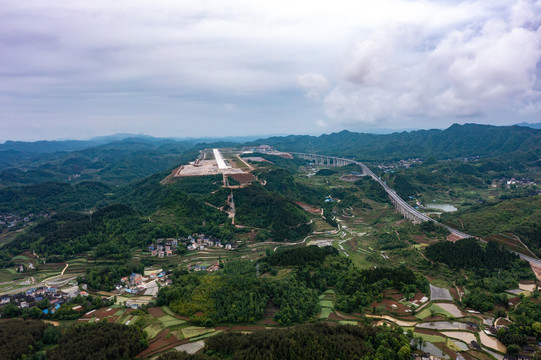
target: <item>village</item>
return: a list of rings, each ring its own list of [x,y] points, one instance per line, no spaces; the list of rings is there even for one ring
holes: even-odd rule
[[[114,290],[109,293],[101,292],[92,292],[85,283],[78,283],[74,280],[58,287],[48,286],[37,286],[15,294],[7,294],[0,297],[0,308],[11,303],[21,309],[37,307],[45,314],[53,314],[62,306],[78,296],[99,295],[105,300],[112,301],[114,297],[118,297],[120,304],[130,308],[137,309],[149,303],[156,297],[160,287],[172,285],[169,273],[161,269],[147,269],[143,274],[135,273],[122,277],[116,285]],[[151,257],[164,258],[171,257],[177,253],[179,245],[185,246],[188,251],[192,252],[204,250],[211,248],[233,250],[237,247],[230,243],[222,244],[221,240],[202,234],[195,234],[181,238],[159,238],[147,247]],[[186,267],[188,271],[202,271],[213,272],[221,267],[217,260],[216,263],[204,264],[188,264]],[[35,270],[34,263],[17,263],[14,270],[20,273]],[[29,284],[37,283],[32,276]]]
[[[31,213],[27,215],[23,216],[17,214],[11,213],[0,213],[0,230],[7,229],[12,230],[20,226],[25,226],[30,222],[39,218],[47,218],[51,215],[47,213],[41,213],[35,214]]]

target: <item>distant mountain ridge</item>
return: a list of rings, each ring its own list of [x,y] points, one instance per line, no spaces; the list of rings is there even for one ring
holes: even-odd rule
[[[517,126],[529,127],[535,129],[541,129],[541,122],[539,123],[533,123],[521,122],[523,123],[514,124]]]
[[[112,135],[100,136],[87,140],[42,140],[33,142],[8,140],[4,143],[0,145],[0,152],[9,151],[16,151],[22,153],[32,153],[41,154],[58,152],[63,151],[75,151],[119,141],[131,141],[161,143],[183,142],[192,144],[203,143],[216,142],[220,141],[238,143],[242,143],[255,140],[259,136],[241,136],[219,137],[214,138],[210,137],[173,137],[161,138],[143,134],[118,133]]]
[[[473,124],[455,125],[443,130],[421,130],[383,135],[350,132],[346,130],[336,133],[322,135],[318,137],[305,135],[299,136],[273,137],[256,141],[250,144],[268,144],[282,151],[309,152],[341,156],[354,157],[360,160],[394,160],[415,157],[424,157],[433,156],[443,159],[450,158],[479,156],[488,157],[509,155],[516,152],[529,153],[539,157],[541,153],[541,130],[518,126],[496,126]]]

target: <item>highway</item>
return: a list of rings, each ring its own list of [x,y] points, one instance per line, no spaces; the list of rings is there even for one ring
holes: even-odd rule
[[[318,164],[333,166],[341,166],[354,163],[360,167],[363,173],[370,176],[381,185],[390,197],[395,206],[400,213],[404,214],[404,212],[408,213],[408,218],[414,218],[423,221],[430,221],[445,228],[450,232],[462,238],[469,238],[474,237],[468,234],[441,223],[420,212],[414,208],[404,200],[392,189],[364,164],[360,162],[345,158],[341,158],[315,154],[297,153],[291,153],[292,155],[311,160]],[[513,251],[516,254],[522,259],[533,265],[541,266],[541,260]]]
[[[388,194],[394,201],[396,206],[398,206],[409,213],[416,218],[423,221],[431,221],[435,223],[448,229],[452,233],[457,235],[463,238],[468,238],[472,236],[453,228],[446,225],[442,224],[426,215],[418,211],[405,201],[392,189],[384,182],[371,171],[367,166],[360,162],[353,162],[362,168],[364,174],[369,175],[383,187]]]

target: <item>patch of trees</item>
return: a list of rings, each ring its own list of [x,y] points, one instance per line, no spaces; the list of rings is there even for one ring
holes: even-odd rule
[[[275,315],[275,320],[284,325],[288,325],[295,322],[303,322],[316,315],[319,310],[317,291],[308,287],[305,283],[294,277],[283,280],[270,281],[256,277],[256,270],[253,263],[246,261],[234,261],[225,264],[224,271],[217,274],[180,274],[172,278],[174,282],[172,286],[160,289],[157,299],[158,305],[169,305],[172,310],[182,315],[190,317],[193,322],[208,326],[218,323],[238,323],[253,322],[262,318],[266,307],[270,299],[281,308]]]
[[[390,186],[395,190],[398,195],[404,199],[406,199],[410,196],[413,196],[421,190],[421,189],[411,182],[409,178],[405,174],[395,173],[390,180]]]
[[[183,177],[178,179],[170,186],[177,190],[181,191],[188,194],[195,194],[202,195],[207,194],[220,189],[223,182],[223,175],[209,175],[207,176]]]
[[[132,207],[125,204],[129,202],[114,204],[100,209],[90,215],[73,211],[67,212],[59,212],[18,236],[15,240],[3,248],[0,256],[4,267],[10,265],[9,259],[16,254],[26,250],[34,250],[41,256],[57,262],[65,260],[93,249],[95,257],[124,261],[130,258],[131,248],[143,248],[157,238],[184,236],[195,232],[209,234],[227,240],[232,238],[235,230],[228,220],[226,214],[207,205],[200,199],[189,196],[173,186],[162,186],[156,177],[144,181],[131,192],[127,192],[116,199],[123,201],[129,199],[133,206],[140,206],[145,211],[154,211],[159,209],[157,217],[165,216],[166,222],[151,222],[146,212],[141,215]],[[306,231],[303,226],[297,228],[284,230],[297,234]]]
[[[261,318],[268,301],[268,295],[263,286],[262,281],[255,276],[255,269],[251,263],[235,262],[225,266],[224,271],[219,274],[186,274],[174,277],[172,286],[160,289],[157,299],[158,305],[169,305],[172,310],[182,315],[187,316],[195,323],[203,325],[209,325],[226,322],[231,323],[252,322]],[[236,271],[231,269],[235,264],[242,267],[245,271]]]
[[[115,264],[107,265],[98,265],[87,268],[84,280],[92,289],[109,291],[114,289],[114,285],[118,282],[121,277],[128,276],[132,273],[144,273],[144,264],[134,260],[130,260],[122,265]]]
[[[360,188],[365,197],[373,201],[378,202],[384,203],[389,201],[388,195],[381,185],[369,177],[363,177],[354,183]]]
[[[382,268],[359,270],[355,268],[351,268],[338,279],[335,287],[338,295],[336,307],[337,308],[346,312],[361,312],[363,307],[368,305],[384,290],[390,288],[396,289],[405,294],[410,294],[419,291],[424,293],[428,293],[428,281],[422,276],[403,266],[395,268]]]
[[[507,303],[507,298],[505,294],[497,299],[495,295],[489,292],[483,291],[479,288],[475,288],[463,297],[462,303],[466,306],[478,310],[482,312],[487,312],[493,309],[496,301],[499,300],[505,304]]]
[[[161,356],[158,360],[178,360],[247,359],[316,359],[320,360],[331,359],[371,359],[405,360],[411,358],[411,351],[410,342],[412,338],[410,333],[405,334],[401,328],[395,327],[375,327],[368,325],[356,326],[344,325],[332,326],[322,323],[302,325],[294,328],[259,331],[247,334],[229,332],[216,335],[206,340],[203,354],[191,355],[176,353],[168,353]]]
[[[297,182],[294,179],[291,172],[285,169],[277,168],[263,173],[259,175],[259,178],[266,181],[265,189],[293,200],[305,202],[314,205],[319,205],[323,202],[326,195],[328,195],[323,187],[311,186]]]
[[[289,325],[293,323],[302,323],[313,317],[319,312],[320,308],[318,300],[318,291],[309,288],[303,283],[292,277],[292,279],[270,282],[266,284],[271,297],[274,304],[279,306],[280,310],[275,314],[274,319],[281,325]]]
[[[10,360],[14,360],[22,358],[24,356],[30,356],[37,350],[41,350],[44,344],[43,338],[48,325],[42,321],[26,321],[18,319],[12,319],[8,320],[0,320],[0,353],[3,359]]]
[[[534,336],[539,341],[541,338],[541,304],[539,301],[539,292],[534,292],[532,297],[525,298],[519,303],[515,309],[510,311],[510,316],[512,323],[505,329],[500,329],[497,335],[499,340],[507,346],[514,345],[522,346],[527,344],[527,336]]]
[[[259,228],[270,229],[272,238],[277,241],[294,240],[311,233],[311,227],[308,223],[309,219],[308,215],[298,206],[283,196],[276,193],[267,191],[264,187],[258,184],[253,184],[252,186],[245,188],[234,190],[234,197],[236,208],[236,218],[239,223]]]
[[[495,242],[489,241],[486,245],[482,244],[477,240],[472,238],[458,240],[455,242],[444,241],[438,242],[429,246],[425,249],[426,256],[433,261],[444,263],[455,269],[466,269],[478,272],[484,269],[491,271],[498,269],[509,269],[513,267],[513,263],[519,259],[518,256],[507,250]]]
[[[47,358],[51,360],[78,359],[127,359],[132,358],[148,346],[148,342],[141,329],[136,326],[128,326],[120,324],[111,323],[104,320],[97,323],[76,324],[67,329],[62,335],[58,342],[58,346],[47,352]]]
[[[330,169],[321,169],[314,175],[317,176],[329,176],[337,173],[337,172]]]
[[[391,250],[396,249],[403,248],[407,246],[403,240],[398,237],[397,233],[393,232],[382,232],[377,235],[377,243],[378,249],[383,250]]]

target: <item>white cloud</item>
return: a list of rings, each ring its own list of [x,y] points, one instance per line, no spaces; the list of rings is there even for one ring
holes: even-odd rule
[[[297,75],[297,83],[298,87],[304,90],[307,97],[317,100],[328,90],[329,86],[329,81],[323,76],[319,74],[309,73],[307,74]]]
[[[316,120],[316,126],[322,128],[326,127],[328,126],[326,122],[324,120],[320,119],[318,120]]]
[[[470,0],[459,2],[447,0],[370,0],[354,2],[347,0],[312,0],[260,2],[245,0],[203,0],[199,1],[145,0],[92,1],[30,0],[20,1],[0,0],[0,131],[4,137],[19,138],[34,127],[38,134],[52,118],[55,126],[66,128],[65,137],[71,129],[99,132],[88,119],[113,117],[116,131],[129,132],[134,123],[144,132],[145,120],[151,118],[146,133],[168,133],[168,126],[194,129],[194,119],[217,119],[209,128],[216,132],[234,134],[239,129],[259,133],[276,132],[278,125],[287,127],[287,131],[303,132],[312,127],[315,120],[327,116],[323,123],[334,130],[344,124],[369,123],[400,127],[405,120],[413,126],[425,126],[427,118],[434,122],[454,116],[488,116],[503,109],[514,115],[534,117],[541,112],[541,84],[539,79],[541,2],[509,0]],[[220,124],[224,111],[232,117]]]
[[[513,110],[524,113],[536,108],[531,104],[541,101],[539,85],[539,66],[541,59],[541,7],[533,2],[519,1],[505,11],[452,27],[443,32],[418,24],[395,24],[377,29],[367,38],[362,38],[352,46],[345,59],[346,66],[341,78],[324,98],[327,116],[339,122],[391,122],[421,117],[433,119],[466,116],[489,116],[503,110]]]

